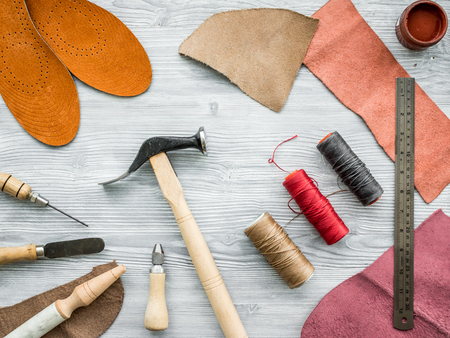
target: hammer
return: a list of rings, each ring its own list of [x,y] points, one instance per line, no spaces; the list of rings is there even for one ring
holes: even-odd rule
[[[196,148],[206,155],[206,134],[202,126],[193,137],[153,137],[147,140],[142,144],[136,157],[127,171],[116,179],[99,184],[110,184],[128,176],[139,168],[149,159],[163,194],[170,205],[193,263],[209,300],[226,338],[244,338],[248,337],[226,287],[209,249],[191,212],[185,200],[182,187],[165,152],[187,148]]]

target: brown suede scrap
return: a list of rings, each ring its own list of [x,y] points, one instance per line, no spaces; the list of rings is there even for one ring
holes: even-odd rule
[[[119,313],[123,303],[124,295],[124,289],[121,281],[119,278],[89,306],[79,308],[75,310],[70,318],[43,336],[46,338],[94,338],[98,337],[106,331],[112,324]],[[91,272],[73,281],[50,290],[12,306],[0,308],[0,336],[2,337],[8,334],[48,306],[57,300],[67,298],[73,291],[75,287],[117,266],[116,261],[94,267]]]
[[[226,76],[244,92],[252,98],[272,110],[280,112],[288,97],[309,45],[317,28],[319,20],[311,18],[290,10],[261,8],[259,9],[237,10],[219,13],[212,16],[199,26],[180,46],[179,53],[188,56],[209,66]]]

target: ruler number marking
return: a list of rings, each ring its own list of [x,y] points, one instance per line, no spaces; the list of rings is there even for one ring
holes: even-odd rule
[[[395,151],[396,155],[395,164],[395,232],[394,255],[395,259],[394,276],[394,328],[405,330],[413,328],[413,267],[414,213],[414,110],[414,79],[408,78],[397,78],[396,89],[396,134]]]

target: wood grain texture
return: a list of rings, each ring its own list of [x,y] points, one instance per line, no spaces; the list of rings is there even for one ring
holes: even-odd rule
[[[81,111],[80,129],[76,137],[68,146],[54,148],[40,143],[24,132],[1,100],[0,171],[13,174],[49,200],[51,204],[89,224],[90,228],[85,228],[54,211],[4,194],[0,194],[0,247],[17,246],[27,243],[45,244],[49,242],[97,236],[105,240],[106,246],[102,254],[10,264],[0,267],[0,306],[8,306],[86,274],[95,266],[115,259],[128,269],[122,277],[125,290],[124,305],[117,319],[103,337],[200,337],[222,337],[222,332],[195,271],[169,205],[163,197],[149,163],[128,178],[111,186],[101,187],[96,183],[116,177],[128,168],[142,142],[149,137],[165,135],[190,136],[203,124],[208,136],[208,157],[202,156],[197,150],[182,150],[168,155],[178,175],[187,201],[215,260],[249,337],[299,337],[303,323],[322,297],[335,286],[368,266],[393,244],[394,188],[394,164],[379,146],[362,119],[342,105],[315,76],[302,66],[286,103],[281,113],[274,113],[245,95],[227,79],[210,68],[178,54],[178,46],[209,16],[224,10],[264,7],[289,9],[311,16],[327,0],[281,1],[216,1],[196,0],[185,2],[142,0],[93,0],[96,4],[110,11],[125,23],[142,43],[152,62],[153,81],[148,91],[134,98],[115,97],[95,90],[76,79]],[[334,130],[338,131],[371,171],[385,191],[380,201],[369,207],[363,207],[351,193],[334,194],[329,200],[351,231],[344,239],[332,246],[327,246],[315,229],[301,216],[285,229],[316,269],[313,278],[299,288],[291,290],[258,252],[243,231],[256,216],[267,210],[281,226],[294,216],[286,205],[290,197],[282,185],[285,174],[267,162],[278,143],[296,134],[298,138],[283,145],[276,154],[277,163],[287,170],[303,169],[319,182],[319,188],[325,194],[338,190],[336,174],[321,157],[315,146],[325,135]],[[450,117],[450,33],[437,45],[423,52],[408,51],[397,41],[394,28],[397,18],[410,1],[370,1],[354,0],[357,9],[407,71],[446,114]],[[170,321],[170,327],[162,332],[148,332],[142,324],[147,304],[148,276],[154,243],[161,243],[165,249],[166,298]],[[450,215],[450,190],[448,186],[435,201],[428,205],[415,193],[415,227],[439,207]],[[449,14],[450,2],[438,1]]]

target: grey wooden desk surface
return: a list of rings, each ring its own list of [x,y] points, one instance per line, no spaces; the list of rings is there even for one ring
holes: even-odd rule
[[[302,66],[282,113],[273,112],[248,97],[216,71],[177,53],[179,45],[209,16],[225,10],[261,7],[283,7],[311,16],[326,0],[281,1],[269,0],[230,1],[96,0],[94,2],[116,15],[132,30],[146,49],[153,66],[153,81],[148,91],[135,98],[121,98],[102,93],[76,80],[81,108],[81,123],[77,137],[67,146],[55,148],[39,143],[22,129],[1,100],[0,171],[13,174],[50,200],[53,204],[92,226],[87,229],[51,210],[17,200],[6,194],[0,194],[0,246],[14,246],[96,236],[105,238],[106,248],[101,254],[74,258],[18,263],[0,267],[0,306],[8,306],[86,274],[96,265],[115,260],[128,268],[124,276],[125,298],[121,312],[104,337],[221,337],[222,333],[192,264],[170,209],[163,197],[149,163],[127,179],[105,189],[96,183],[118,176],[127,169],[142,142],[149,137],[161,135],[191,135],[201,126],[205,126],[208,137],[209,157],[193,151],[179,151],[169,155],[185,191],[186,198],[215,259],[242,320],[250,337],[299,337],[304,321],[324,295],[341,282],[364,269],[393,244],[394,188],[394,164],[377,143],[362,119],[342,105],[306,67]],[[340,243],[328,247],[310,224],[300,216],[286,231],[316,268],[315,276],[302,287],[290,290],[242,232],[260,212],[270,212],[280,224],[285,224],[293,215],[286,204],[290,197],[282,185],[285,174],[267,162],[275,146],[281,141],[298,133],[298,138],[282,146],[277,153],[277,162],[288,170],[302,168],[319,181],[323,194],[337,190],[335,173],[323,162],[315,146],[322,137],[337,129],[369,168],[385,190],[382,199],[373,206],[363,207],[350,192],[330,197],[333,206],[351,231]],[[402,65],[446,114],[450,117],[450,33],[436,46],[422,52],[407,51],[396,39],[394,28],[397,18],[410,0],[370,1],[354,0],[356,7]],[[165,249],[167,275],[166,292],[170,323],[166,331],[152,334],[143,327],[143,319],[148,297],[148,275],[152,247],[161,242]],[[429,206],[415,193],[416,227],[438,207],[450,214],[450,186]],[[450,13],[450,2],[441,0],[440,4]]]

